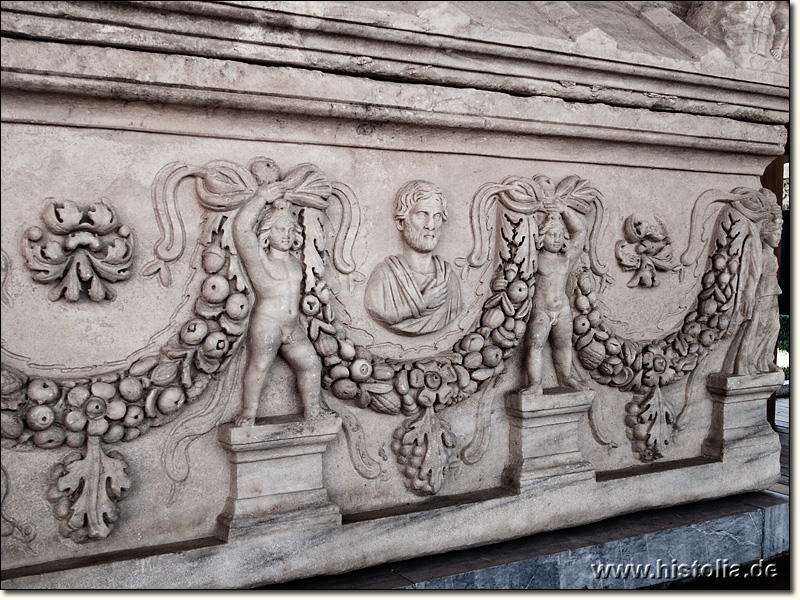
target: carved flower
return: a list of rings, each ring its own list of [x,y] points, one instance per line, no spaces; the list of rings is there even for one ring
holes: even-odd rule
[[[671,366],[672,360],[673,350],[662,342],[659,344],[650,344],[643,349],[642,358],[642,367],[643,373],[642,380],[642,384],[649,387],[660,386],[665,386],[676,379],[676,370]]]

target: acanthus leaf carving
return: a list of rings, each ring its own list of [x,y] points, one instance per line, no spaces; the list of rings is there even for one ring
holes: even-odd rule
[[[85,293],[92,301],[115,300],[117,292],[111,284],[129,279],[134,250],[133,232],[125,225],[120,224],[113,207],[104,199],[84,209],[73,202],[49,199],[42,214],[42,219],[45,229],[36,226],[29,228],[21,241],[20,248],[34,281],[42,283],[55,283],[48,294],[48,300],[56,301],[63,297],[68,301],[75,302]]]
[[[83,454],[76,452],[68,455],[51,470],[51,486],[47,497],[53,505],[56,518],[62,522],[60,530],[63,536],[78,542],[109,537],[120,514],[117,503],[131,486],[131,481],[126,472],[128,466],[121,454],[116,451],[105,452],[101,445],[99,436],[90,434]]]
[[[392,449],[395,454],[407,487],[417,495],[432,495],[440,491],[444,483],[445,472],[451,465],[456,444],[448,423],[428,405],[418,415],[405,420],[402,425],[395,430]]]

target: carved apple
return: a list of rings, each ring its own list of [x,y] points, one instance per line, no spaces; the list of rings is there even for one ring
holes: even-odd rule
[[[584,315],[580,315],[576,317],[573,323],[573,329],[574,333],[578,335],[582,335],[588,332],[591,327],[588,318]]]
[[[246,295],[241,293],[235,293],[230,296],[226,302],[225,310],[227,315],[234,320],[239,320],[246,316],[249,309],[249,301]]]
[[[203,353],[210,358],[219,358],[224,355],[228,348],[228,340],[225,333],[221,331],[210,333],[204,340],[202,347]]]
[[[308,316],[313,316],[319,313],[321,309],[321,304],[319,299],[315,295],[311,294],[306,294],[302,300],[301,304],[301,308],[304,314]]]
[[[489,345],[484,347],[481,353],[483,358],[483,364],[487,367],[493,368],[501,363],[502,359],[502,350],[498,347],[494,345]]]
[[[202,297],[209,303],[215,304],[223,302],[228,296],[230,292],[230,286],[228,280],[224,277],[220,275],[213,275],[206,278],[201,289]]]
[[[191,346],[199,344],[205,338],[208,333],[208,327],[204,319],[195,318],[190,320],[184,324],[180,334],[181,340],[184,343]]]
[[[524,281],[516,280],[509,285],[506,292],[510,300],[515,303],[524,301],[528,295],[528,286]]]
[[[58,385],[53,381],[48,379],[38,378],[32,380],[29,384],[27,390],[27,396],[32,400],[38,404],[45,404],[53,402],[58,399],[60,392]]]
[[[98,419],[104,416],[106,412],[106,403],[103,399],[96,396],[91,396],[84,406],[84,411],[89,419]]]
[[[143,410],[140,406],[134,405],[128,406],[126,414],[124,418],[123,423],[126,427],[134,427],[140,425],[143,421],[145,416]]]
[[[368,380],[372,373],[372,364],[363,359],[357,359],[351,364],[350,373],[352,379],[357,382],[362,382]]]
[[[36,431],[42,431],[51,426],[54,421],[55,417],[54,411],[49,406],[43,405],[35,405],[30,408],[26,415],[26,423],[29,429]]]
[[[164,390],[159,396],[157,403],[158,409],[164,414],[171,414],[177,411],[181,407],[185,400],[185,395],[182,388],[174,386]]]

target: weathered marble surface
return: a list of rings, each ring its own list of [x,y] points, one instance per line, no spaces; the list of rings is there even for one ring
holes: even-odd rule
[[[500,541],[634,511],[764,488],[777,479],[779,443],[764,421],[764,400],[781,384],[752,333],[771,318],[775,296],[770,258],[778,221],[757,178],[785,143],[789,96],[783,55],[772,69],[750,70],[690,27],[677,3],[517,3],[491,12],[483,3],[160,3],[6,2],[2,11],[3,514],[3,587],[247,587]],[[436,331],[403,336],[375,322],[364,302],[369,276],[387,256],[403,255],[409,247],[391,213],[396,191],[417,179],[434,183],[447,199],[447,219],[434,246],[463,293],[463,306]],[[657,272],[659,286],[627,286],[630,274],[614,253],[627,219],[635,214],[668,230],[676,268]],[[290,260],[249,261],[234,226],[248,202],[255,211],[243,229]],[[36,274],[40,264],[74,251],[71,286]],[[584,239],[567,262],[544,236],[558,218],[567,225],[561,235]],[[276,206],[293,214],[266,231]],[[243,406],[246,372],[253,382]]]

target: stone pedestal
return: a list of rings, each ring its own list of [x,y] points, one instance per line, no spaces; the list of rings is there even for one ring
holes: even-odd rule
[[[506,399],[506,407],[510,423],[511,462],[506,472],[506,485],[520,492],[546,481],[563,483],[594,479],[594,471],[591,464],[581,454],[578,443],[578,423],[591,406],[595,391],[566,391],[562,388],[556,388],[535,394],[525,390],[509,394]]]
[[[766,419],[766,404],[771,394],[781,387],[784,380],[783,371],[753,376],[738,376],[721,373],[709,374],[707,387],[711,394],[713,403],[711,425],[708,435],[702,446],[702,453],[709,457],[723,459],[747,455],[775,453],[776,457],[780,454],[780,442],[777,434],[770,426]],[[779,474],[779,461],[775,458],[776,480]],[[764,447],[760,451],[757,447]]]
[[[287,526],[295,530],[308,528],[323,529],[339,526],[342,522],[339,508],[332,503],[323,484],[322,455],[341,427],[341,419],[330,413],[326,413],[312,420],[288,423],[282,419],[272,419],[266,423],[236,428],[228,423],[220,427],[218,436],[231,464],[231,492],[218,519],[216,534],[223,542],[239,536],[260,534]]]

